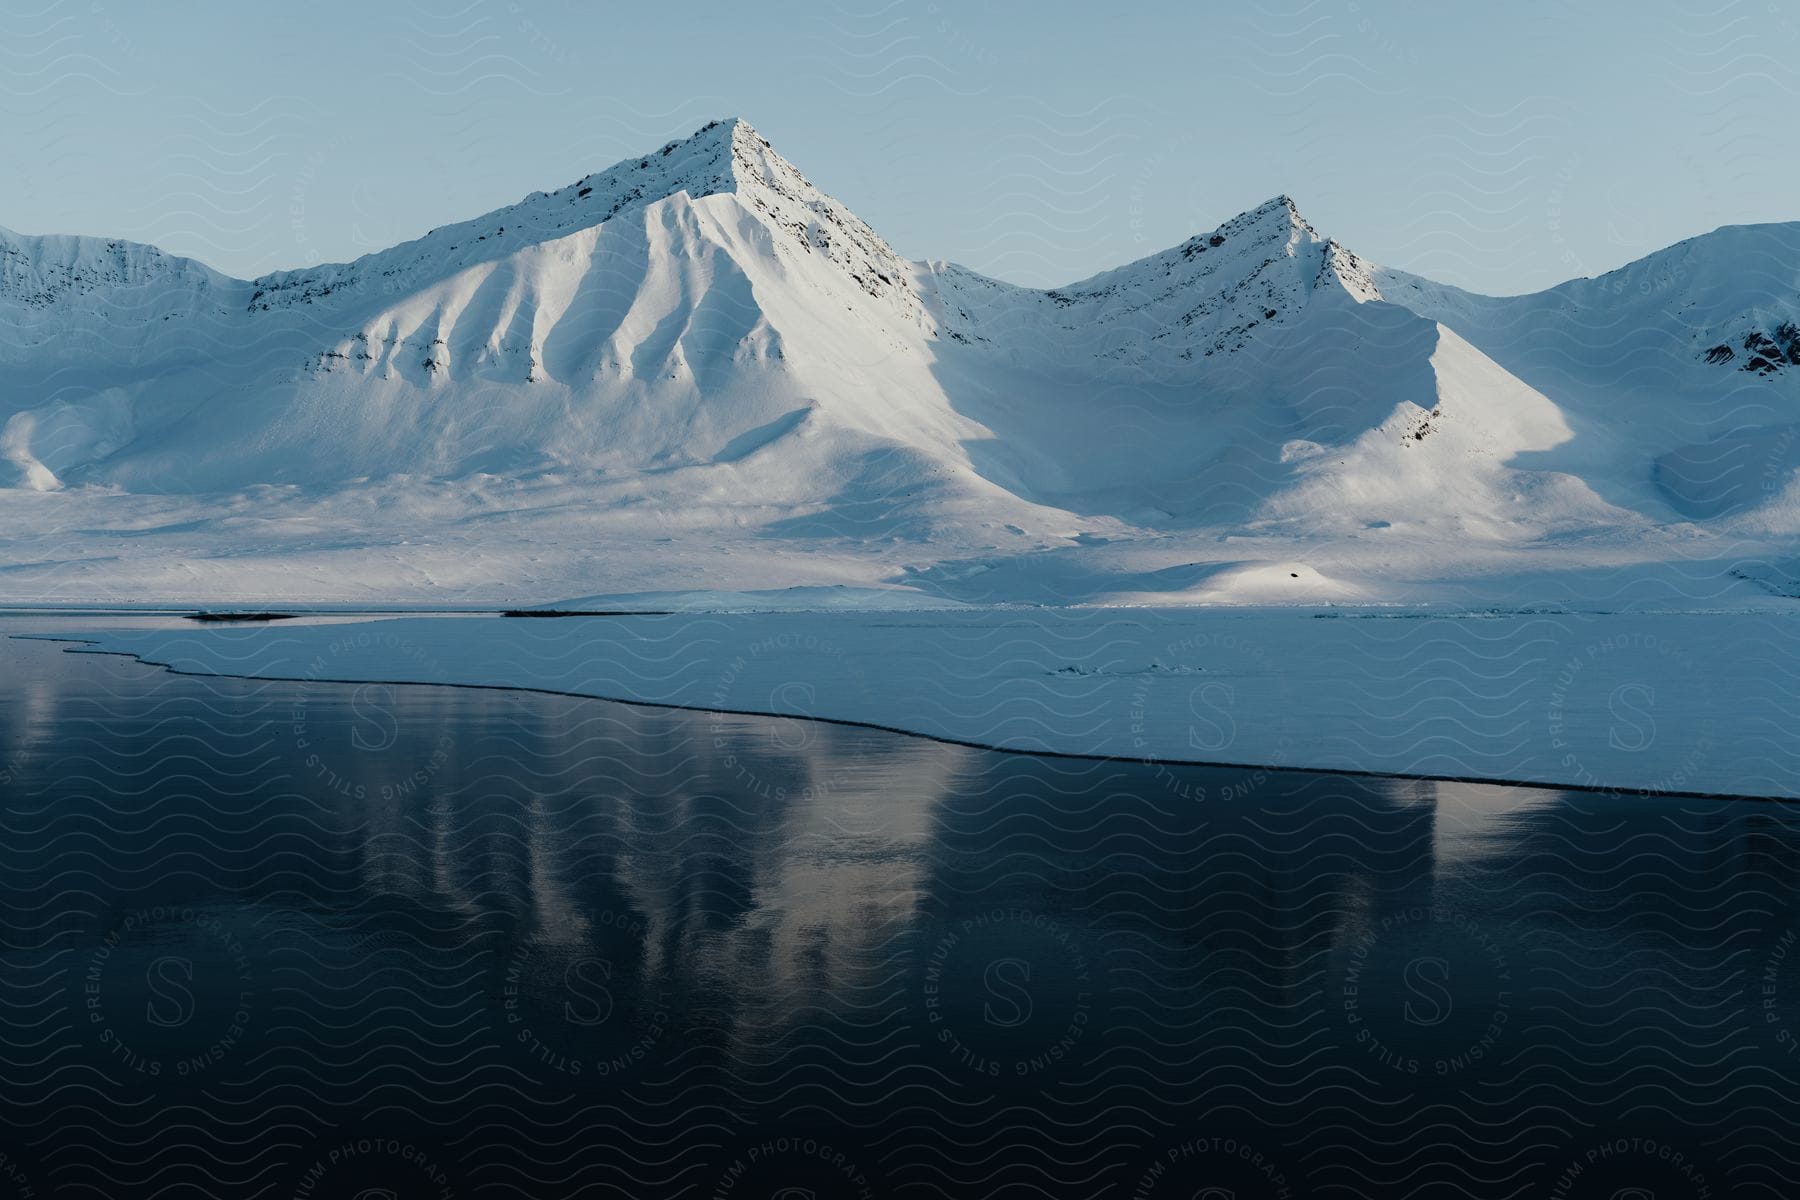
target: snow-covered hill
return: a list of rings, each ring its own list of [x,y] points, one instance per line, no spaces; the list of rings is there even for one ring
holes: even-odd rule
[[[8,598],[546,599],[566,595],[836,587],[906,589],[926,601],[1461,599],[1536,594],[1547,577],[1568,595],[1617,596],[1621,570],[1656,576],[1671,600],[1756,594],[1800,527],[1793,476],[1800,463],[1800,225],[1719,230],[1607,275],[1529,297],[1489,299],[1374,266],[1313,229],[1284,195],[1143,260],[1053,291],[1019,288],[945,262],[910,263],[737,119],[554,190],[359,260],[241,281],[131,243],[0,234],[0,594]]]
[[[1244,349],[1260,328],[1278,328],[1292,321],[1318,289],[1336,289],[1359,301],[1381,298],[1366,265],[1337,243],[1321,239],[1287,196],[1280,196],[1176,247],[1063,288],[1041,291],[1014,287],[947,263],[927,264],[925,282],[946,333],[956,341],[1002,344],[1027,366],[1076,364],[1090,370],[1098,363],[1148,379],[1165,379],[1197,360]]]
[[[1555,398],[1580,436],[1536,462],[1588,478],[1612,500],[1657,520],[1739,518],[1739,524],[1769,524],[1800,531],[1800,513],[1791,486],[1800,455],[1800,402],[1791,373],[1800,353],[1800,223],[1727,227],[1677,244],[1597,278],[1575,280],[1538,294],[1501,298],[1477,296],[1396,271],[1378,271],[1377,280],[1387,297],[1458,330],[1517,377]]]
[[[166,255],[155,247],[122,241],[68,236],[25,236],[0,228],[0,364],[6,366],[61,364],[92,360],[121,365],[166,361],[197,344],[195,325],[201,326],[200,339],[215,333],[246,288],[193,260]]]

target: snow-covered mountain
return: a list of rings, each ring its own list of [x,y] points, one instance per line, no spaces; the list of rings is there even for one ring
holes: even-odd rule
[[[1687,561],[1779,557],[1800,524],[1792,479],[1800,460],[1800,224],[1719,230],[1604,276],[1521,298],[1484,298],[1371,264],[1315,231],[1283,195],[1163,252],[1058,290],[1023,289],[944,262],[911,263],[736,119],[560,188],[356,261],[238,281],[144,245],[0,232],[0,583],[13,598],[236,595],[411,599],[830,585],[904,587],[937,599],[1384,599],[1490,586],[1457,581],[1649,564],[1687,580]],[[1722,566],[1687,591],[1738,586]]]

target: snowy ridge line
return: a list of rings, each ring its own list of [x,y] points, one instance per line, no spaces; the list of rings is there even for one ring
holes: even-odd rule
[[[1064,287],[1041,290],[1019,288],[948,263],[925,263],[920,283],[933,295],[943,334],[958,342],[990,344],[1021,364],[1099,361],[1112,372],[1151,379],[1256,347],[1261,326],[1275,331],[1292,321],[1318,290],[1334,288],[1353,301],[1380,299],[1378,290],[1358,259],[1334,242],[1327,242],[1300,216],[1291,199],[1282,195],[1172,249]]]
[[[1724,228],[1609,273],[1524,297],[1485,298],[1369,263],[1314,228],[1284,194],[1164,251],[1057,289],[1018,287],[945,262],[911,263],[736,118],[546,193],[360,259],[237,281],[123,242],[0,235],[0,314],[19,318],[0,346],[0,525],[22,531],[0,547],[6,597],[238,595],[413,599],[847,585],[967,602],[1225,604],[1632,599],[1720,603],[1800,592],[1800,224]],[[1718,338],[1765,354],[1714,362]]]

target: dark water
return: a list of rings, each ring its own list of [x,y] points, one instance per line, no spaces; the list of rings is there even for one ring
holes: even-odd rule
[[[514,1197],[1157,1196],[1471,1196],[1624,1198],[1800,1194],[1800,987],[1795,809],[1771,803],[1625,800],[1539,789],[1164,768],[1015,757],[853,729],[489,691],[311,685],[178,677],[122,659],[9,640],[0,655],[0,1200],[21,1196]]]

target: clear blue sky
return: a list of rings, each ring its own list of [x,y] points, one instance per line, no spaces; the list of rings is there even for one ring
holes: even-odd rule
[[[0,0],[0,224],[25,233],[72,232],[146,240],[239,275],[354,256],[564,183],[726,115],[743,115],[803,170],[913,258],[948,258],[1023,284],[1060,284],[1173,244],[1277,193],[1288,192],[1317,227],[1372,259],[1485,291],[1525,291],[1605,269],[1717,224],[1800,218],[1800,157],[1788,144],[1800,78],[1800,4],[1760,2],[1261,0],[1104,6],[1039,0],[778,0],[756,4],[463,0],[137,5],[115,0]]]

